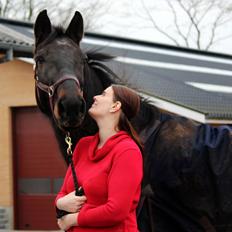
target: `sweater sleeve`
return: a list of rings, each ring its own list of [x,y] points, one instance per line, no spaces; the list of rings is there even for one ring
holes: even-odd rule
[[[142,154],[137,150],[133,150],[131,149],[123,152],[114,159],[113,163],[112,168],[109,174],[108,185],[108,199],[106,204],[95,207],[91,206],[87,202],[81,210],[78,217],[78,225],[83,226],[97,227],[106,226],[112,226],[117,224],[122,221],[127,217],[132,206],[134,200],[138,200],[140,191],[140,186],[142,178]]]
[[[55,199],[55,206],[57,201],[57,200],[63,197],[69,193],[66,191],[66,185],[67,181],[72,173],[71,174],[71,169],[72,168],[68,167],[63,183],[61,188]]]

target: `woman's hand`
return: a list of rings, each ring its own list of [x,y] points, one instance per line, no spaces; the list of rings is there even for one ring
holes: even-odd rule
[[[74,213],[79,212],[81,208],[87,199],[85,196],[77,196],[75,195],[75,191],[74,191],[57,200],[56,205],[58,209],[68,211],[66,212]]]
[[[78,214],[80,213],[71,213],[73,214],[68,214],[57,220],[57,223],[60,229],[65,231],[69,229],[69,228],[73,226],[77,226],[78,224],[77,222],[78,218]]]

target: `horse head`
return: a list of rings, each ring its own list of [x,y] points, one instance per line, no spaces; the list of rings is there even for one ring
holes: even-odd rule
[[[48,115],[53,117],[59,128],[65,131],[78,127],[82,122],[86,113],[86,103],[83,95],[84,79],[84,69],[86,58],[84,54],[82,53],[79,45],[83,35],[83,19],[80,13],[76,12],[65,32],[62,28],[52,26],[46,10],[44,10],[38,15],[34,25],[35,45],[34,59],[35,63],[36,97],[37,103],[41,111]]]

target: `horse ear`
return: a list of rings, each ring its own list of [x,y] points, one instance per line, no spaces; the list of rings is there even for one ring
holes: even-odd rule
[[[47,15],[47,10],[44,10],[40,12],[36,19],[34,27],[35,43],[36,48],[40,42],[41,43],[49,34],[50,34],[52,29],[51,27],[51,23],[49,17]]]
[[[76,10],[75,14],[72,19],[66,31],[66,35],[70,37],[75,43],[79,44],[83,36],[83,19],[81,14],[77,11]]]

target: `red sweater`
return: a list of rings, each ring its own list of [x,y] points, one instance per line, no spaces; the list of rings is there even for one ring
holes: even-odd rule
[[[82,232],[108,231],[113,232],[137,232],[136,209],[140,197],[142,174],[142,155],[137,145],[126,132],[121,131],[108,139],[102,148],[98,149],[99,135],[85,137],[81,139],[74,150],[73,159],[77,175],[79,186],[83,187],[87,200],[80,212],[78,218],[78,226],[70,228],[69,231]],[[57,200],[67,194],[74,190],[74,185],[70,167],[69,167],[66,174],[63,185],[56,199]]]

